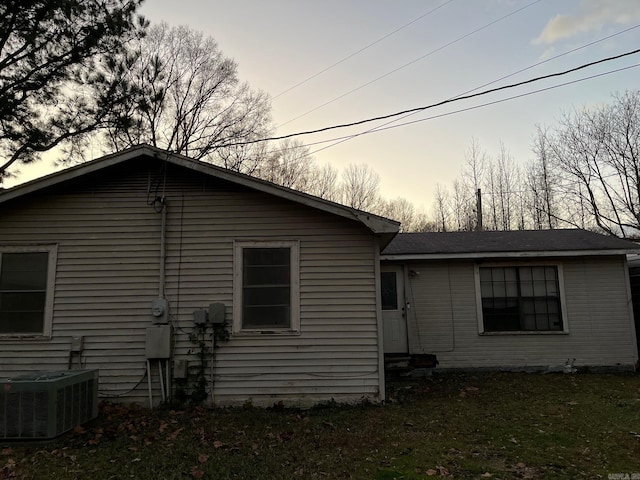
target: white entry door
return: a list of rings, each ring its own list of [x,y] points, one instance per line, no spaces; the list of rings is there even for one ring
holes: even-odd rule
[[[383,337],[384,353],[408,353],[407,329],[405,309],[404,290],[404,280],[403,267],[395,265],[381,266],[381,297],[383,324]]]

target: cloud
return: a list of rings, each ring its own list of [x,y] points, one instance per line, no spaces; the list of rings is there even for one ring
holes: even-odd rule
[[[542,61],[546,60],[550,58],[555,55],[556,51],[556,47],[552,46],[550,47],[549,47],[540,55],[539,59]]]
[[[557,15],[550,20],[540,34],[532,43],[549,45],[563,39],[572,37],[582,33],[599,30],[609,25],[627,25],[640,19],[640,1],[636,0],[581,0],[579,11],[576,15],[561,14]]]

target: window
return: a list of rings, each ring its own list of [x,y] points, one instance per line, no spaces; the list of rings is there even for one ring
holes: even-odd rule
[[[534,266],[479,267],[483,332],[509,332],[526,331],[531,332],[564,331],[561,303],[560,284],[557,266]]]
[[[263,241],[259,242],[236,242],[234,256],[234,333],[297,333],[299,329],[299,314],[298,243],[291,241]]]
[[[397,280],[395,271],[387,271],[385,272],[381,272],[381,302],[382,310],[398,310]]]
[[[52,303],[52,298],[55,258],[55,249],[51,247],[0,247],[0,335],[13,336],[49,336],[50,332]]]

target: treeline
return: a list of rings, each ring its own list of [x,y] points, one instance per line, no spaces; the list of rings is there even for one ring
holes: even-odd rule
[[[494,230],[573,228],[585,228],[626,238],[637,238],[640,233],[640,90],[613,95],[611,104],[598,107],[584,108],[563,114],[557,124],[545,127],[539,126],[533,136],[531,158],[523,163],[517,163],[504,145],[493,155],[484,151],[478,141],[473,139],[465,154],[465,162],[460,174],[448,187],[437,185],[433,201],[433,208],[426,226],[433,231],[477,230],[481,221],[483,229]]]

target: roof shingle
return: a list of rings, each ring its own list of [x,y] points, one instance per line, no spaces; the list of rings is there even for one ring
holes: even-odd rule
[[[608,236],[580,229],[558,229],[554,230],[534,230],[463,232],[411,233],[398,234],[384,250],[382,255],[449,254],[453,257],[457,254],[462,254],[537,252],[602,251],[639,250],[640,245],[616,237]]]

